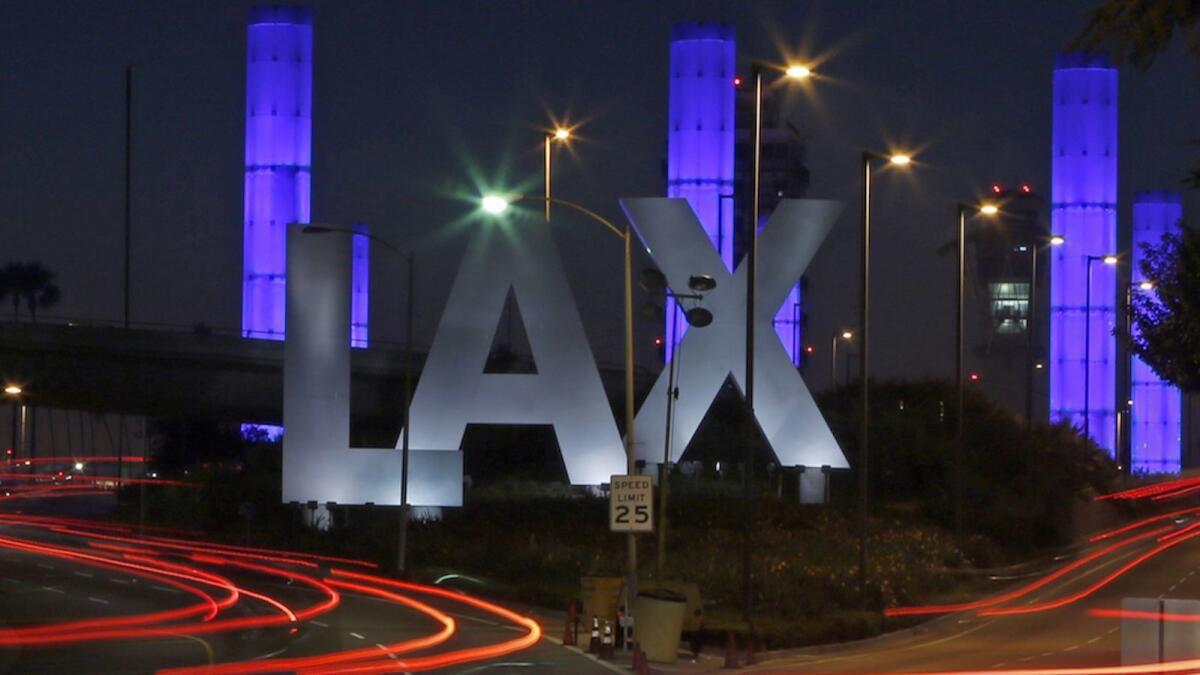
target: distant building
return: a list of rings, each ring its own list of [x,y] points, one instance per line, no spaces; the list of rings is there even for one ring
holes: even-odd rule
[[[1048,412],[1046,359],[1049,334],[1050,299],[1049,232],[1046,220],[1046,202],[1029,183],[1008,186],[997,183],[989,188],[990,197],[1003,209],[997,216],[977,218],[968,222],[967,305],[964,319],[969,385],[978,387],[1015,414],[1043,420]],[[954,243],[943,249],[952,255]]]

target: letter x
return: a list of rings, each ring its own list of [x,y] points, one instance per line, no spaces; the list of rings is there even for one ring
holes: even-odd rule
[[[839,216],[844,203],[823,200],[782,200],[759,235],[755,337],[755,420],[782,465],[846,468],[846,459],[772,326],[773,318]],[[727,377],[731,376],[744,393],[747,266],[741,265],[730,275],[686,199],[637,198],[621,200],[625,213],[672,288],[685,292],[690,275],[709,274],[718,283],[714,290],[706,294],[703,303],[714,314],[714,322],[708,327],[688,330],[676,351],[678,396],[672,428],[672,456],[677,459],[689,443]],[[666,430],[667,378],[661,374],[635,418],[635,441],[638,457],[649,462],[662,462]]]

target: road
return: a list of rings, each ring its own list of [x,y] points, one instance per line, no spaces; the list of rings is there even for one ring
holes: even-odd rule
[[[1063,560],[1057,568],[1018,583],[1013,589],[993,598],[956,607],[909,608],[910,613],[939,617],[912,629],[838,649],[801,650],[773,655],[751,671],[846,673],[1001,672],[1018,670],[1038,672],[1112,666],[1121,664],[1121,619],[1118,615],[1123,597],[1200,599],[1200,538],[1200,509],[1190,509],[1186,514],[1145,522],[1141,526],[1099,538],[1072,560]],[[1183,672],[1200,672],[1200,665]]]
[[[126,528],[62,516],[24,515],[25,500],[7,502],[0,514],[0,672],[26,673],[355,672],[520,672],[611,673],[611,669],[542,639],[538,623],[497,605],[449,590],[394,581],[365,562],[327,558],[301,553],[218,545],[159,531],[141,539]]]

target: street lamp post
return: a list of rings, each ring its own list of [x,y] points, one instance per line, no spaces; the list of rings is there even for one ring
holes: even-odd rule
[[[410,455],[410,440],[411,420],[410,415],[412,391],[412,372],[413,328],[415,281],[415,261],[413,252],[402,250],[388,241],[366,231],[334,226],[308,224],[303,226],[302,233],[307,234],[338,233],[354,236],[362,236],[382,246],[402,258],[407,264],[408,280],[405,312],[406,316],[403,415],[401,474],[401,520],[398,541],[396,570],[401,573],[406,570],[407,535],[409,519],[408,482]]]
[[[869,468],[869,442],[868,438],[869,420],[869,340],[870,256],[870,212],[872,161],[886,161],[892,165],[903,167],[910,164],[912,158],[906,154],[886,154],[863,151],[860,158],[863,180],[862,211],[860,335],[861,339],[859,351],[861,402],[859,462],[860,519],[859,581],[861,589],[865,591],[867,583],[869,490],[868,472]]]
[[[1036,352],[1040,325],[1037,321],[1037,297],[1039,258],[1041,251],[1047,247],[1060,246],[1066,241],[1059,234],[1051,236],[1035,243],[1029,247],[1031,262],[1030,282],[1026,316],[1026,329],[1027,337],[1025,375],[1025,414],[1027,425],[1032,425],[1034,416],[1033,409]]]
[[[573,202],[553,197],[511,196],[487,195],[482,198],[481,205],[486,212],[497,215],[506,211],[510,204],[524,200],[548,202],[570,208],[605,226],[610,232],[623,240],[624,276],[625,368],[625,400],[626,434],[625,445],[628,475],[636,474],[636,459],[634,445],[634,374],[633,335],[631,230],[628,223],[624,228],[620,228],[590,209]],[[633,606],[637,591],[637,542],[635,533],[627,533],[627,546],[626,615],[633,619]]]
[[[831,356],[830,387],[833,388],[836,384],[837,347],[839,338],[843,340],[848,341],[853,338],[853,332],[846,330],[839,332],[832,333],[831,342]]]
[[[755,313],[757,283],[757,245],[760,210],[762,113],[763,75],[767,65],[759,61],[753,61],[751,67],[754,84],[754,109],[752,143],[751,215],[746,225],[746,265],[747,269],[744,386],[744,395],[751,423],[755,420],[754,387]],[[752,629],[752,596],[749,534],[753,528],[753,515],[751,511],[754,446],[747,438],[743,463],[743,495],[747,510],[747,523],[743,529],[742,546],[742,564],[743,606],[744,618]],[[808,66],[794,65],[783,70],[786,78],[802,80],[810,77],[812,73]]]
[[[4,393],[12,398],[11,451],[11,455],[7,458],[11,461],[17,458],[19,441],[23,432],[22,428],[20,434],[18,430],[23,424],[23,407],[22,398],[23,390],[20,386],[13,384],[9,384],[4,389]]]
[[[553,153],[552,146],[554,142],[565,143],[571,138],[571,130],[565,127],[556,127],[552,133],[547,133],[544,138],[544,200],[545,218],[548,222],[551,216],[552,192],[552,157]]]
[[[1092,265],[1096,262],[1101,262],[1107,265],[1116,265],[1119,259],[1114,255],[1097,256],[1088,254],[1086,258],[1085,307],[1085,344],[1084,367],[1084,437],[1090,440],[1090,402],[1091,342],[1090,338],[1091,328],[1091,303]]]
[[[965,406],[965,363],[964,342],[966,257],[966,224],[968,212],[973,211],[983,215],[994,216],[1000,211],[992,204],[971,205],[959,203],[957,207],[957,226],[956,316],[955,371],[956,393],[956,416],[954,486],[954,529],[957,543],[961,546],[962,542],[963,514],[963,505]]]

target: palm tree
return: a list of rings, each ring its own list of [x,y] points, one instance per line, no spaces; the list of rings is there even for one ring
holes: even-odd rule
[[[36,310],[48,308],[56,304],[61,299],[61,290],[53,282],[55,274],[36,261],[27,263],[7,263],[0,272],[0,300],[11,295],[13,306],[13,320],[18,321],[20,306],[23,300],[28,309],[32,321],[36,322]]]

